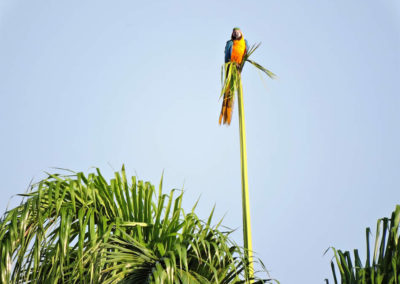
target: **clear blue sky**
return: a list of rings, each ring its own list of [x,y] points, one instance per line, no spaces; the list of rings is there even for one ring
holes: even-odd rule
[[[205,218],[216,203],[218,219],[227,213],[224,224],[237,230],[234,239],[241,244],[241,196],[237,106],[231,127],[218,126],[220,78],[224,47],[234,26],[239,26],[250,43],[263,42],[252,58],[279,75],[279,80],[260,79],[260,74],[248,64],[243,73],[247,131],[249,178],[254,249],[275,278],[284,283],[323,283],[323,279],[330,276],[330,254],[322,256],[329,245],[344,249],[365,248],[365,226],[375,227],[376,219],[388,215],[400,200],[399,192],[400,140],[399,128],[400,120],[400,4],[397,0],[321,1],[73,1],[24,1],[0,0],[0,165],[1,191],[0,210],[4,211],[11,196],[25,191],[31,179],[38,180],[54,166],[87,172],[97,166],[109,177],[125,163],[129,173],[157,184],[165,169],[165,190],[184,187],[186,191],[184,202],[188,209],[201,194],[198,214]],[[19,200],[13,198],[10,207]]]

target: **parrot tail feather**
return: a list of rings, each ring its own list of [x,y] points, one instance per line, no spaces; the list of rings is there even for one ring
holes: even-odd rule
[[[219,121],[220,126],[222,121],[223,121],[223,124],[227,124],[230,125],[232,119],[233,107],[233,98],[230,94],[228,90],[224,95],[221,112],[220,114]]]

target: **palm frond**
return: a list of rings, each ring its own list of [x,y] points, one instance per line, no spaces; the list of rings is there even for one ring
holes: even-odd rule
[[[247,262],[243,249],[228,238],[231,231],[223,232],[211,225],[212,215],[204,222],[193,212],[186,214],[182,207],[183,191],[175,197],[176,189],[166,194],[162,193],[162,178],[157,195],[152,184],[138,180],[134,177],[127,179],[124,167],[120,172],[116,172],[114,178],[107,182],[98,169],[88,175],[77,173],[73,175],[50,174],[47,178],[33,185],[28,193],[22,195],[27,199],[19,206],[6,212],[0,220],[0,283],[132,283],[239,283],[245,280],[244,269]]]
[[[277,77],[274,73],[262,66],[256,62],[249,59],[245,60],[250,63],[257,68],[265,73],[272,79],[278,78]]]
[[[372,264],[370,262],[370,243],[369,238],[371,233],[370,228],[366,228],[366,256],[367,254],[365,265],[363,265],[357,249],[353,251],[354,259],[352,259],[350,251],[344,251],[331,248],[334,253],[334,260],[331,261],[331,266],[334,283],[358,284],[381,283],[400,283],[400,237],[399,233],[400,213],[400,205],[397,205],[395,211],[392,212],[391,218],[384,218],[378,219],[375,240],[375,244],[373,253]],[[335,266],[338,267],[340,279],[336,272]]]

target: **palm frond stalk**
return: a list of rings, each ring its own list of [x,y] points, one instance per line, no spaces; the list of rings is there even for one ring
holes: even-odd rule
[[[28,193],[21,195],[26,198],[19,206],[6,212],[0,220],[0,284],[33,283],[103,283],[107,284],[124,283],[242,283],[247,280],[244,273],[247,262],[243,249],[230,240],[230,230],[220,231],[218,226],[211,226],[213,210],[206,221],[200,220],[194,212],[196,205],[186,214],[182,207],[183,192],[172,190],[167,194],[162,193],[162,179],[158,191],[152,184],[138,180],[134,177],[128,179],[123,168],[108,183],[99,170],[88,175],[78,173],[67,176],[52,173],[45,179],[33,185]],[[258,284],[271,281],[254,277]]]
[[[225,74],[225,78],[221,92],[221,97],[228,92],[232,97],[237,93],[238,103],[239,124],[240,144],[241,170],[242,192],[242,207],[243,229],[243,238],[246,258],[248,259],[248,264],[245,271],[249,279],[252,279],[254,274],[253,257],[253,252],[251,230],[250,205],[248,184],[247,163],[246,137],[245,128],[244,104],[243,101],[243,91],[241,75],[244,65],[246,61],[265,73],[272,79],[276,78],[275,74],[249,58],[260,45],[260,43],[254,45],[246,52],[240,65],[234,62],[229,62],[225,64],[222,70],[222,78]]]

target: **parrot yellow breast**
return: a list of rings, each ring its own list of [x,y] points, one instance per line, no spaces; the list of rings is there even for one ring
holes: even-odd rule
[[[246,47],[245,41],[243,37],[239,40],[234,40],[233,43],[231,57],[231,62],[235,62],[239,64],[241,64]]]

